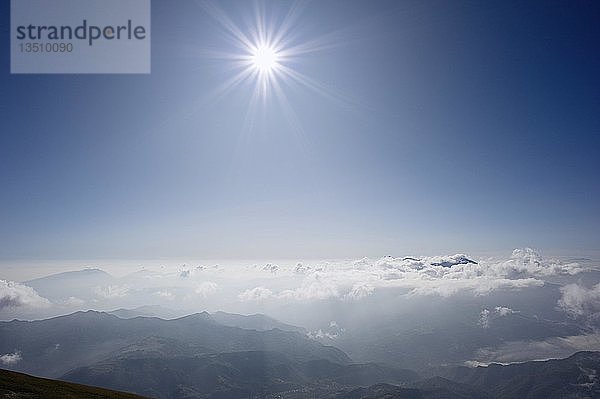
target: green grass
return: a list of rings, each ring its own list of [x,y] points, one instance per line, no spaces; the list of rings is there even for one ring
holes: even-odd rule
[[[4,370],[0,370],[0,398],[5,399],[94,399],[143,399],[143,397],[137,395],[77,384],[48,379],[35,377],[20,373]]]

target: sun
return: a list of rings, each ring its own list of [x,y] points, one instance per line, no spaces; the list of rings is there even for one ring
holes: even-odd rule
[[[267,11],[261,1],[257,0],[254,4],[254,22],[250,19],[243,26],[237,23],[212,1],[198,2],[223,28],[224,37],[231,45],[224,51],[209,51],[215,58],[227,61],[232,68],[233,74],[216,89],[220,96],[246,84],[252,88],[248,114],[253,114],[258,103],[265,105],[267,97],[274,98],[291,120],[297,120],[295,113],[285,91],[301,87],[309,89],[320,95],[335,98],[339,97],[336,93],[332,93],[328,87],[297,70],[302,64],[302,59],[310,55],[337,46],[338,34],[329,34],[305,40],[296,30],[304,6],[299,1],[287,11],[278,16],[276,12]]]
[[[267,45],[259,45],[252,49],[251,56],[251,61],[254,68],[263,73],[268,73],[274,70],[279,64],[279,55],[275,48],[271,46]]]

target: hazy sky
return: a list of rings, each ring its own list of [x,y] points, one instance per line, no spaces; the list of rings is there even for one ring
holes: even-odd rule
[[[321,84],[319,91],[284,78],[280,83],[287,107],[271,93],[250,109],[254,81],[247,81],[220,97],[218,87],[236,74],[230,62],[211,56],[235,51],[222,26],[207,10],[203,1],[152,1],[152,73],[148,75],[9,75],[9,1],[1,1],[0,127],[0,259],[203,257],[347,257],[504,250],[527,245],[542,249],[600,250],[600,155],[600,8],[596,2],[484,2],[332,1],[307,3],[289,33],[290,43],[323,43],[322,49],[299,56],[287,66]],[[252,29],[256,7],[249,1],[213,3],[246,33]],[[279,1],[261,3],[268,18],[280,20],[294,3]]]

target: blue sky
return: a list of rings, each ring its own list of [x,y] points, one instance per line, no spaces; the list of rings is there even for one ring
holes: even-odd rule
[[[1,4],[0,124],[0,259],[197,257],[201,258],[344,257],[466,252],[501,251],[523,246],[570,251],[600,250],[599,152],[600,148],[600,52],[598,48],[600,8],[592,2],[367,2],[333,1],[308,3],[292,32],[299,42],[329,35],[332,46],[296,59],[292,68],[323,84],[334,98],[290,82],[283,87],[296,118],[291,120],[273,95],[258,108],[256,123],[249,128],[246,116],[253,87],[242,84],[220,99],[209,95],[233,74],[229,64],[206,56],[207,51],[232,51],[222,29],[197,1],[152,1],[152,73],[148,75],[9,75],[9,3]],[[214,3],[242,27],[253,14],[252,2]],[[285,15],[291,2],[263,2],[268,14]]]

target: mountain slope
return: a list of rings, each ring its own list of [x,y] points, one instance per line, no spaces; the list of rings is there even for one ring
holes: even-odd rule
[[[279,352],[292,359],[303,361],[325,359],[334,363],[346,364],[351,361],[345,353],[331,346],[325,346],[300,333],[278,330],[260,331],[224,326],[215,322],[208,313],[201,313],[171,320],[141,317],[130,319],[121,319],[115,316],[100,312],[88,311],[50,319],[30,322],[20,321],[0,322],[0,353],[20,352],[22,360],[11,368],[15,370],[50,377],[57,377],[75,368],[90,365],[113,356],[122,349],[150,337],[160,337],[167,340],[176,340],[181,347],[186,349],[185,356],[193,356],[201,354],[243,351],[261,351],[265,350]]]
[[[600,352],[579,352],[566,359],[556,359],[544,361],[534,361],[508,365],[492,364],[486,367],[467,368],[463,367],[449,369],[444,373],[446,378],[488,391],[498,399],[521,398],[525,399],[562,398],[589,398],[600,397]]]
[[[336,399],[425,399],[425,396],[419,390],[415,389],[398,387],[398,386],[387,384],[376,384],[371,386],[363,388],[363,387],[339,394],[334,397]],[[455,399],[453,398],[446,398],[449,399]]]
[[[260,331],[265,331],[273,329],[279,329],[285,331],[293,331],[305,334],[306,330],[303,328],[283,323],[268,316],[262,314],[242,315],[218,311],[210,315],[218,323],[226,326],[243,328],[246,329],[252,329]]]
[[[440,377],[435,377],[424,380],[411,384],[411,388],[416,388],[423,392],[427,398],[444,399],[450,398],[463,399],[491,399],[494,397],[482,390],[469,385],[456,382]]]
[[[600,352],[578,352],[569,358],[504,365],[494,364],[484,367],[471,368],[463,367],[454,367],[438,370],[445,378],[435,377],[413,383],[400,387],[387,384],[377,384],[364,388],[359,388],[338,394],[335,399],[402,399],[406,398],[423,399],[560,399],[567,398],[588,399],[600,397]]]
[[[86,384],[93,383],[113,389],[124,390],[166,399],[178,399],[186,397],[210,397],[215,394],[222,398],[230,398],[249,397],[253,395],[298,390],[307,387],[315,387],[371,385],[380,382],[387,382],[401,384],[416,380],[419,376],[407,370],[392,369],[373,364],[351,365],[342,365],[323,360],[303,362],[290,359],[280,353],[260,351],[202,355],[193,357],[146,357],[132,356],[128,353],[87,367],[79,368],[62,377],[66,380]]]
[[[143,399],[143,397],[133,394],[108,390],[100,388],[66,382],[35,377],[6,370],[0,370],[0,398],[23,399],[87,399],[91,398],[100,399]]]
[[[508,293],[492,293],[474,298],[469,296],[456,296],[451,302],[442,296],[430,296],[426,301],[420,296],[407,296],[396,312],[389,312],[388,307],[380,305],[394,299],[391,294],[384,292],[373,295],[356,304],[355,313],[340,312],[324,316],[322,324],[311,330],[321,329],[325,332],[330,320],[334,320],[341,330],[333,332],[333,339],[327,334],[315,335],[322,343],[336,346],[358,362],[378,362],[425,372],[440,365],[459,365],[468,360],[476,359],[480,350],[487,348],[498,348],[508,342],[517,341],[543,341],[548,339],[586,334],[585,330],[571,320],[565,320],[563,315],[557,314],[556,304],[561,295],[558,286],[548,284],[525,292],[517,297]],[[501,316],[493,311],[500,304],[511,309]],[[484,325],[481,320],[482,312],[487,309],[491,313]]]
[[[71,297],[75,297],[83,299],[92,299],[95,287],[112,284],[116,281],[114,277],[100,269],[89,268],[81,270],[65,272],[35,279],[24,282],[24,284],[33,288],[40,295],[51,300],[59,300]]]
[[[138,317],[156,317],[164,319],[173,319],[184,315],[175,311],[171,309],[166,308],[159,305],[147,305],[129,309],[125,308],[121,308],[106,312],[116,316],[123,319],[128,319]]]

